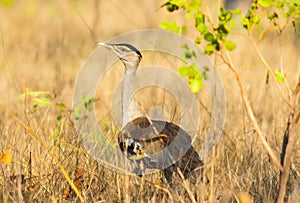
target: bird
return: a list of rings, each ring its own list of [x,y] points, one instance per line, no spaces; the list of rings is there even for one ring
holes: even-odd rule
[[[173,173],[179,173],[179,169],[186,180],[194,170],[203,168],[204,164],[200,157],[191,144],[191,137],[186,131],[174,123],[162,120],[151,120],[138,111],[134,101],[131,101],[133,94],[133,85],[137,69],[142,58],[142,55],[140,51],[132,45],[125,43],[112,44],[108,43],[100,42],[98,44],[113,52],[122,62],[125,67],[125,71],[123,79],[122,90],[122,127],[118,135],[118,143],[121,151],[125,153],[128,159],[143,162],[145,167],[151,169],[162,169],[164,176],[171,187],[174,188],[173,179]],[[181,147],[186,148],[183,152],[179,160],[175,160],[165,168],[162,162],[163,158],[156,157],[152,154],[159,152],[172,144],[176,139],[179,139],[180,143],[172,147],[167,155],[172,158],[173,153],[177,154],[182,151]],[[137,171],[143,174],[145,168],[142,168]]]

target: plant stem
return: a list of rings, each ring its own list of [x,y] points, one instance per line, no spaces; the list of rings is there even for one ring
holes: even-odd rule
[[[292,105],[288,99],[286,98],[285,97],[283,92],[279,85],[279,84],[276,79],[275,73],[274,72],[271,68],[269,64],[267,62],[259,49],[257,44],[254,40],[253,37],[249,31],[248,39],[249,37],[250,41],[255,49],[257,54],[258,54],[259,57],[263,64],[267,69],[269,72],[271,76],[275,81],[276,86],[280,94],[283,99],[288,105],[291,109],[292,107]]]
[[[293,107],[290,112],[289,117],[287,122],[287,126],[284,134],[282,147],[281,158],[281,164],[283,165],[283,169],[280,173],[280,182],[279,191],[277,199],[277,203],[283,203],[286,192],[286,186],[288,181],[289,171],[291,163],[292,153],[293,155],[294,146],[297,140],[296,130],[296,126],[297,126],[299,119],[298,121],[297,115],[295,118],[296,112],[296,108],[299,103],[297,100],[300,90],[300,73],[299,75],[298,81],[295,88],[296,89],[292,92],[291,99],[291,100]]]
[[[228,52],[226,51],[225,51],[227,58],[227,60],[223,54],[221,54],[219,55],[225,64],[227,64],[230,69],[234,74],[240,90],[242,98],[244,103],[249,117],[252,124],[264,146],[274,163],[280,171],[282,170],[282,166],[277,158],[271,148],[267,142],[265,137],[262,132],[254,115],[252,108],[245,92],[245,90],[242,84],[241,79],[237,70],[234,66],[230,56]]]

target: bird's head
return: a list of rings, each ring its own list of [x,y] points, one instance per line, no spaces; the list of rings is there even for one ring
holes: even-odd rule
[[[96,44],[103,46],[111,51],[118,56],[123,63],[126,69],[126,71],[135,71],[137,68],[142,57],[142,56],[139,50],[133,46],[132,45],[123,43],[119,44],[111,44],[100,42]]]

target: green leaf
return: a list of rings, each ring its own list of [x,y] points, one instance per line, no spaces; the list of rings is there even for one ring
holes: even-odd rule
[[[197,93],[203,86],[202,79],[202,75],[198,70],[198,66],[194,63],[188,66],[183,66],[179,68],[179,74],[183,77],[188,77],[190,89],[191,89],[193,93]],[[205,73],[207,77],[206,71],[207,73],[208,69],[206,69],[202,72],[206,72]]]
[[[14,1],[15,0],[1,0],[1,3],[5,6],[7,7],[12,5]]]
[[[185,50],[184,54],[184,58],[187,59],[194,59],[196,56],[195,52],[192,50]]]
[[[210,55],[213,53],[216,48],[214,44],[208,44],[205,48],[205,53],[206,53]]]
[[[23,100],[27,98],[28,98],[32,99],[33,103],[33,107],[30,112],[33,113],[38,109],[36,108],[42,107],[46,107],[52,104],[51,103],[50,93],[46,91],[26,91],[26,92],[20,95],[19,94],[19,98]]]
[[[220,51],[220,40],[217,40],[212,43],[215,48],[216,51]]]
[[[284,2],[278,1],[280,2],[275,2],[274,5],[278,8],[280,9],[281,8],[284,6]]]
[[[200,75],[198,71],[198,66],[196,64],[192,63],[191,65],[187,66],[183,66],[179,68],[179,74],[183,77],[187,76],[188,78],[189,76],[189,80],[191,78],[195,78],[200,76]]]
[[[252,27],[252,23],[250,21],[246,16],[244,19],[243,17],[242,23],[244,28],[248,30]]]
[[[178,34],[180,30],[180,28],[175,22],[171,22],[165,21],[161,23],[159,24],[161,25],[159,25],[161,29],[166,30],[172,31]]]
[[[179,74],[183,77],[189,76],[189,72],[188,67],[182,66],[184,67],[180,67],[179,70]]]
[[[56,124],[56,125],[60,124],[63,117],[60,115],[58,117],[57,115]]]
[[[195,43],[199,45],[200,43],[201,45],[202,39],[201,37],[200,37],[196,37],[195,42]]]
[[[235,49],[236,48],[236,44],[232,41],[230,40],[228,40],[224,42],[224,45],[227,50],[231,51]]]
[[[189,84],[190,87],[192,92],[194,93],[198,93],[201,89],[203,86],[202,78],[200,77],[198,77],[194,79],[190,79]]]
[[[236,15],[240,15],[241,13],[241,9],[239,8],[237,8],[233,10],[230,10],[231,13]]]
[[[196,27],[200,24],[205,24],[205,15],[201,13],[198,13],[194,14],[195,23]]]
[[[60,109],[64,109],[65,108],[65,104],[63,103],[57,103],[56,106]]]
[[[196,28],[202,35],[207,32],[208,28],[207,27],[204,23],[199,23],[201,24],[198,24]]]
[[[182,60],[186,62],[187,59],[194,59],[196,58],[196,54],[194,50],[189,49],[189,47],[185,44],[180,47],[184,48],[184,53],[181,57]]]
[[[285,79],[285,77],[280,71],[276,70],[275,72],[276,80],[281,83],[283,83]]]
[[[35,113],[38,107],[36,106],[38,105],[34,105],[32,109],[30,109],[30,113]]]
[[[204,35],[204,39],[209,42],[212,42],[214,39],[214,37],[212,33],[208,32]]]
[[[26,91],[26,92],[20,95],[19,96],[20,99],[24,99],[24,98],[29,96],[32,97],[36,97],[44,95],[42,96],[48,96],[51,94],[47,91]]]
[[[258,4],[261,6],[265,8],[267,8],[271,6],[272,6],[273,2],[273,0],[258,0]]]
[[[186,19],[191,19],[192,17],[192,13],[186,13],[185,16]]]
[[[33,101],[34,105],[36,105],[38,107],[46,107],[50,105],[51,103],[51,102],[50,98],[34,98]]]
[[[221,34],[221,39],[223,36],[227,36],[229,34],[230,30],[230,28],[225,24],[220,24],[218,28],[217,27],[217,31]]]
[[[178,5],[174,4],[169,1],[165,3],[160,6],[161,7],[166,7],[166,9],[170,12],[172,12],[179,9]]]
[[[184,6],[185,0],[169,0],[170,3],[180,7]]]
[[[186,0],[184,5],[185,9],[189,11],[190,12],[196,11],[199,10],[199,9],[201,5],[201,1],[199,0],[194,0],[190,1]]]
[[[83,114],[85,110],[88,110],[89,112],[93,110],[93,103],[97,100],[94,97],[90,96],[83,96],[80,100],[76,107],[74,109],[74,114],[75,120],[78,120],[84,116],[86,115]]]
[[[266,17],[270,20],[277,20],[278,18],[278,14],[275,12],[274,12]]]
[[[185,25],[181,27],[181,30],[182,34],[187,34],[188,32],[188,27]]]
[[[218,18],[221,24],[225,24],[227,22],[231,19],[231,13],[227,10],[223,8],[221,8],[220,11]]]
[[[207,80],[208,78],[209,67],[205,66],[204,65],[204,69],[201,75],[202,77],[202,79]]]
[[[101,121],[101,125],[102,124],[106,126],[109,126],[110,128],[110,124],[111,124],[109,119],[105,118]]]
[[[254,17],[253,15],[253,23],[255,24],[259,24],[260,20],[260,16],[259,15],[255,15]]]
[[[198,74],[197,69],[196,71],[193,67],[193,65],[189,66],[183,66],[179,68],[179,74],[183,77],[188,77],[189,79],[191,78],[195,78]]]
[[[235,20],[231,19],[229,22],[230,27],[234,28],[235,26]]]
[[[60,128],[62,124],[63,120],[63,116],[62,115],[59,115],[58,117],[57,115],[56,122],[55,126],[56,124],[56,128]]]
[[[291,3],[297,5],[295,4],[300,4],[300,0],[289,0],[290,2]]]

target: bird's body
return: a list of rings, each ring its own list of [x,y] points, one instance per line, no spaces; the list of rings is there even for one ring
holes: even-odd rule
[[[123,63],[125,67],[125,75],[123,80],[122,95],[122,99],[123,121],[122,128],[118,135],[118,141],[120,149],[126,154],[129,159],[133,159],[139,162],[143,162],[146,168],[155,169],[162,169],[169,184],[172,186],[172,174],[179,169],[187,179],[191,172],[197,168],[203,167],[203,163],[199,156],[191,144],[191,138],[188,133],[175,124],[170,122],[158,120],[150,120],[139,112],[136,107],[134,102],[130,101],[133,97],[133,84],[136,71],[142,56],[140,52],[134,47],[128,44],[111,44],[99,43],[115,53]],[[162,158],[156,158],[152,155],[163,150],[175,141],[179,141],[179,145],[175,145],[168,149],[168,156],[172,158],[174,154],[178,154],[182,150],[180,144],[185,148],[186,148],[180,157],[163,167]],[[137,170],[142,175],[145,168]]]
[[[139,117],[128,123],[120,132],[118,136],[119,141],[119,145],[123,146],[123,141],[129,138],[131,138],[142,146],[145,152],[151,156],[151,155],[164,149],[172,143],[177,137],[180,132],[180,141],[190,147],[188,149],[179,160],[175,160],[171,165],[163,169],[164,174],[169,184],[173,183],[172,182],[172,176],[173,172],[177,172],[178,168],[184,174],[184,178],[188,178],[191,172],[197,168],[202,167],[203,163],[199,156],[195,150],[191,145],[191,137],[182,129],[177,125],[173,123],[164,121],[157,120],[153,120],[149,121],[146,117]],[[155,162],[147,162],[145,167],[152,168],[162,169],[160,161]],[[167,150],[170,156],[177,153],[180,149],[174,147]]]

